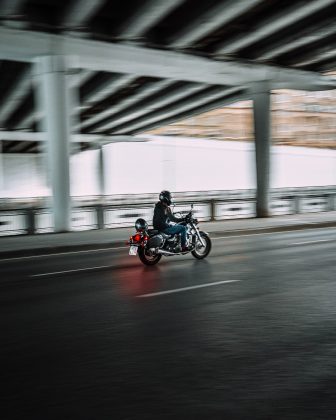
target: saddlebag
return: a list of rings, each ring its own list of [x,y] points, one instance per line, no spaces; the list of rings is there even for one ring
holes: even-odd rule
[[[147,245],[148,248],[159,248],[163,245],[164,241],[164,239],[162,235],[160,234],[156,234],[158,235],[155,235],[148,240]]]

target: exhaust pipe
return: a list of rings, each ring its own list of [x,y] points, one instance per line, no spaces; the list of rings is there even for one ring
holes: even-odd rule
[[[166,256],[180,255],[184,255],[194,250],[194,248],[193,248],[187,251],[181,252],[183,251],[179,252],[176,253],[160,249],[157,250],[157,254],[168,255]]]
[[[160,249],[156,252],[159,254],[166,255],[178,255],[178,253],[175,253],[168,251]]]

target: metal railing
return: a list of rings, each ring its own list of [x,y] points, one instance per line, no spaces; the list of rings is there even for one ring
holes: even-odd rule
[[[151,223],[154,205],[157,200],[157,194],[142,194],[140,195],[125,195],[98,197],[77,197],[73,199],[72,222],[72,231],[134,226],[135,219],[141,217]],[[176,204],[174,211],[187,211],[193,202],[196,216],[200,221],[216,221],[230,219],[256,217],[255,190],[229,191],[210,191],[174,193],[174,197]],[[34,234],[52,232],[53,227],[52,215],[46,199],[31,198],[31,199],[0,200],[0,236],[26,234]],[[326,187],[290,189],[275,189],[271,191],[271,215],[279,215],[331,211],[336,209],[336,187]]]

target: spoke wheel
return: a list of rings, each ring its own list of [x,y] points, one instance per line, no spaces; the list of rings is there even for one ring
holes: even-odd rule
[[[162,256],[163,255],[157,254],[150,254],[145,248],[139,247],[138,252],[139,259],[140,259],[143,264],[151,266],[157,264],[160,260]]]
[[[200,235],[205,243],[205,247],[198,238],[197,239],[195,248],[192,252],[192,254],[195,258],[199,259],[203,259],[204,258],[210,253],[212,245],[210,237],[204,232],[200,232]]]

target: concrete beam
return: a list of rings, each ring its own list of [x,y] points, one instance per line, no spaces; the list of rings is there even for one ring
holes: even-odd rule
[[[83,69],[78,73],[80,74],[70,75],[69,76],[70,80],[69,83],[71,87],[79,87],[82,85],[89,79],[93,76],[95,72],[93,71]]]
[[[27,68],[20,76],[15,85],[8,94],[6,98],[3,99],[3,104],[4,104],[0,110],[0,127],[3,127],[3,124],[15,109],[17,107],[20,105],[22,100],[29,94],[29,90],[32,84],[31,75],[31,68]]]
[[[25,147],[21,149],[20,153],[36,153],[40,152],[38,143],[27,143]]]
[[[231,54],[263,39],[309,16],[333,4],[335,0],[317,0],[309,3],[305,2],[300,3],[301,5],[294,4],[290,10],[284,10],[274,16],[270,17],[268,21],[261,23],[259,27],[251,33],[244,35],[240,35],[235,39],[228,40],[216,49],[215,53],[219,55]]]
[[[22,61],[34,61],[38,56],[49,55],[62,55],[78,57],[75,64],[69,66],[75,68],[78,62],[81,68],[98,71],[104,71],[189,81],[200,83],[237,86],[252,82],[268,80],[272,83],[280,83],[301,82],[312,88],[316,82],[328,81],[328,78],[317,73],[300,70],[283,68],[252,63],[229,62],[222,62],[202,57],[168,51],[164,51],[126,45],[115,44],[60,35],[41,33],[0,28],[0,59],[16,59]],[[336,85],[335,81],[330,80],[330,90]]]
[[[180,100],[184,98],[206,89],[210,86],[202,84],[193,86],[187,85],[161,96],[160,98],[155,98],[145,103],[140,105],[134,109],[126,110],[122,116],[119,115],[100,126],[96,131],[101,132],[110,130],[117,126],[129,121],[132,125],[132,121],[144,115],[149,114],[156,110]]]
[[[149,87],[147,86],[142,87],[138,93],[130,97],[123,99],[117,104],[109,109],[104,110],[98,114],[91,117],[82,122],[82,128],[85,128],[96,123],[98,123],[106,118],[114,115],[126,109],[136,103],[154,94],[159,91],[164,89],[175,83],[175,81],[167,80],[163,80],[158,82],[153,82]]]
[[[22,6],[25,0],[4,0],[1,5],[0,10],[0,17],[3,19],[15,17],[15,15],[19,13]]]
[[[72,3],[68,9],[66,14],[63,18],[63,25],[66,26],[70,25],[77,26],[86,21],[93,14],[103,1],[104,0],[97,0],[93,2],[89,0],[77,0]],[[20,127],[29,127],[36,121],[40,120],[43,116],[43,110],[33,110],[33,112],[24,117],[20,122]],[[70,83],[70,89],[76,88],[80,83],[84,83],[86,79],[92,76],[93,72],[85,70],[78,75],[77,74],[73,77],[74,83]],[[7,0],[8,6],[17,8],[19,8],[24,0]]]
[[[327,61],[326,63],[319,64],[319,66],[321,69],[321,71],[328,73],[334,71],[336,67],[336,59],[332,59],[331,61]]]
[[[169,46],[175,48],[185,48],[190,46],[210,33],[213,32],[219,28],[224,26],[231,21],[263,1],[264,0],[230,0],[223,3],[218,4],[211,8],[188,24],[187,23],[169,39]]]
[[[123,75],[118,75],[117,77],[112,75],[110,79],[105,81],[94,89],[94,90],[85,96],[85,103],[90,103],[98,102],[118,91],[120,89],[132,83],[137,77],[133,75],[125,74]],[[82,107],[82,109],[86,107],[84,104]]]
[[[214,100],[203,105],[198,106],[190,108],[185,111],[164,119],[143,126],[133,131],[131,131],[128,133],[134,135],[136,134],[155,129],[155,128],[160,127],[180,121],[186,118],[190,118],[212,110],[217,109],[229,104],[250,99],[246,91],[241,91],[236,94],[226,95],[216,100]]]
[[[120,31],[118,36],[119,38],[130,39],[138,38],[146,32],[158,22],[165,18],[169,13],[185,1],[183,0],[168,0],[164,1],[160,0],[143,0],[143,4],[135,13],[131,13],[129,18],[124,24]]]
[[[318,52],[311,57],[300,61],[297,63],[293,64],[294,67],[299,67],[308,65],[330,59],[331,60],[335,58],[336,56],[336,48],[330,48],[332,49],[324,48]]]
[[[66,14],[63,18],[62,25],[68,29],[72,29],[81,28],[97,11],[101,7],[105,0],[77,0],[72,2],[69,7]]]
[[[13,142],[13,143],[6,147],[6,153],[20,153],[24,151],[29,145],[29,148],[33,146],[34,142],[33,144],[30,142]]]
[[[301,47],[303,47],[320,40],[325,38],[335,33],[336,33],[336,28],[335,21],[333,20],[326,25],[322,27],[320,26],[312,30],[306,30],[304,35],[297,34],[293,35],[289,38],[282,39],[276,44],[273,43],[270,50],[261,54],[257,56],[258,60],[269,60],[274,58],[278,56],[289,52]]]
[[[67,76],[70,78],[69,83],[69,88],[72,89],[78,88],[82,84],[95,73],[91,71],[82,70],[79,74]],[[33,123],[39,121],[44,115],[44,109],[35,109],[29,114],[24,117],[20,122],[20,127],[29,129]],[[78,111],[74,108],[71,112],[75,113]],[[17,123],[16,128],[19,127]]]
[[[74,134],[70,136],[72,142],[85,143],[91,143],[104,144],[116,142],[126,142],[133,141],[138,142],[146,140],[139,138],[134,138],[130,136],[121,135],[113,136],[104,135],[98,134]],[[31,132],[9,131],[0,131],[0,141],[25,142],[45,142],[47,139],[47,134],[44,132]]]
[[[179,114],[191,110],[197,106],[200,106],[226,96],[231,95],[241,90],[240,87],[226,89],[214,88],[213,92],[201,92],[183,100],[179,103],[171,105],[162,110],[157,111],[139,118],[133,122],[128,123],[116,128],[115,131],[116,134],[124,134],[132,132],[150,124]]]

